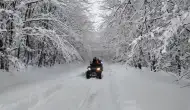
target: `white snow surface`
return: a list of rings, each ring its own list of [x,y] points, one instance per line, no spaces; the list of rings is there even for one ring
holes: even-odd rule
[[[162,72],[150,72],[149,69],[138,70],[134,68],[127,67],[117,64],[104,64],[103,79],[97,79],[93,78],[89,80],[85,78],[84,73],[86,70],[87,65],[71,65],[67,66],[63,65],[52,68],[35,69],[35,68],[30,69],[24,73],[16,74],[11,74],[13,75],[2,73],[0,75],[0,110],[190,110],[190,88],[186,87],[180,88],[188,82],[182,80],[179,84],[175,82],[176,78],[170,74]]]

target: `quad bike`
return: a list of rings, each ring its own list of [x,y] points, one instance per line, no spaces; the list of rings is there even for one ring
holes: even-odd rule
[[[86,72],[86,78],[89,79],[92,77],[95,77],[99,79],[102,79],[102,73],[103,69],[101,65],[96,65],[98,66],[88,66],[87,70],[88,69]]]

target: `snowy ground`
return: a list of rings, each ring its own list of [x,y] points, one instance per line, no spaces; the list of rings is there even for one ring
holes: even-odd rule
[[[82,73],[86,70],[87,65],[81,66],[71,66],[63,67],[59,66],[55,68],[51,69],[47,69],[35,70],[33,68],[30,74],[18,74],[10,76],[3,74],[5,78],[1,77],[0,86],[0,110],[190,110],[190,88],[179,88],[182,86],[179,84],[185,84],[185,81],[178,84],[174,82],[175,79],[176,78],[166,73],[158,73],[150,72],[146,69],[142,70],[137,70],[133,68],[127,68],[127,69],[120,65],[110,65],[106,64],[104,67],[103,78],[102,80],[96,79],[91,79],[87,80]],[[3,85],[3,81],[5,81]]]

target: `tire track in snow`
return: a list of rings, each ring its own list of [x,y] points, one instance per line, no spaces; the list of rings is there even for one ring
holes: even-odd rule
[[[90,92],[92,88],[89,88],[87,92],[87,95],[86,96],[80,103],[77,110],[84,110],[82,108],[84,107],[88,100],[90,95]]]
[[[89,79],[91,80],[87,80],[85,81],[89,81],[87,85],[89,87],[87,93],[85,94],[87,94],[85,98],[81,101],[80,102],[79,106],[77,107],[78,109],[76,110],[90,110],[93,104],[93,103],[98,95],[99,93],[99,89],[100,89],[97,85],[97,81],[93,79]]]
[[[70,76],[66,79],[60,79],[59,83],[60,82],[62,83],[57,84],[52,88],[46,91],[44,95],[42,96],[44,97],[48,97],[44,99],[46,100],[43,101],[43,103],[36,104],[35,106],[30,109],[32,110],[43,104],[45,104],[49,101],[55,96],[57,92],[61,91],[64,84],[65,81],[66,83],[66,80],[71,80],[73,78],[80,77],[77,75],[74,75]]]
[[[115,110],[121,110],[120,106],[120,102],[118,96],[116,95],[118,95],[116,91],[118,89],[113,87],[116,87],[116,85],[114,85],[113,79],[114,81],[113,77],[113,73],[114,75],[115,73],[110,67],[109,69],[109,74],[110,80],[109,78],[110,83],[109,87],[110,86],[111,95],[112,99],[111,97],[112,101],[112,102],[115,106]]]
[[[29,110],[32,109],[30,110],[34,109],[39,106],[43,104],[46,104],[51,98],[52,97],[55,95],[56,95],[56,93],[62,90],[62,88],[63,84],[58,84],[53,87],[48,89],[47,89],[44,93],[43,92],[41,96],[38,97],[42,97],[37,101],[39,102],[32,107],[31,106]]]
[[[94,80],[93,78],[89,80],[86,80],[88,84],[86,85],[90,87],[89,88],[86,96],[81,102],[77,110],[95,110],[99,109],[102,110],[110,108],[108,109],[113,110],[121,110],[119,98],[117,92],[117,88],[114,79],[115,81],[113,74],[115,74],[115,73],[108,64],[107,66],[107,69],[104,69],[107,71],[104,71],[105,76],[102,80],[96,81],[96,79]],[[112,107],[107,107],[110,106]],[[106,104],[107,103],[109,104]]]
[[[37,107],[48,102],[50,99],[52,97],[58,92],[62,90],[62,86],[64,85],[65,80],[71,79],[75,77],[78,77],[76,76],[70,76],[68,77],[66,78],[68,79],[58,78],[55,80],[49,80],[38,86],[33,88],[34,87],[30,86],[34,89],[32,90],[38,90],[34,92],[30,92],[29,95],[20,99],[15,102],[10,103],[6,104],[1,104],[0,109],[1,110],[32,110]],[[45,88],[41,88],[44,86],[45,86]],[[52,86],[50,86],[49,88],[49,84],[50,85]],[[52,84],[54,85],[52,85],[50,84],[54,83]],[[57,84],[54,84],[55,83],[57,83]],[[58,84],[57,82],[59,82]]]
[[[55,85],[54,87],[50,88],[49,88],[43,92],[39,94],[35,93],[30,93],[32,94],[28,96],[30,97],[26,97],[17,101],[18,102],[14,102],[9,104],[3,105],[1,106],[1,110],[29,110],[33,109],[39,105],[46,103],[50,97],[51,97],[57,92],[60,90],[61,90],[61,85]]]
[[[117,70],[112,70],[113,75],[115,75],[113,78],[112,76],[113,91],[115,91],[116,96],[117,102],[117,106],[119,110],[142,110],[139,107],[139,106],[136,101],[137,100],[132,99],[134,98],[129,98],[128,93],[127,89],[126,91],[126,86],[129,86],[125,83],[129,83],[125,81],[129,79],[125,79],[127,75],[127,78],[130,78],[128,77],[130,73],[128,69],[127,74],[123,72],[124,73],[117,73]],[[115,73],[120,74],[122,74],[117,76],[116,77]],[[125,69],[122,71],[126,71]],[[116,91],[114,90],[118,90]],[[130,77],[131,79],[131,76]],[[118,80],[119,79],[121,80]]]
[[[115,74],[115,72],[113,72],[111,68],[110,69],[108,64],[106,71],[104,72],[105,76],[103,79],[98,81],[99,80],[93,79],[87,80],[87,81],[89,88],[89,89],[86,96],[81,102],[77,110],[98,110],[96,109],[105,110],[107,109],[112,110],[121,110],[120,107],[118,97],[115,89],[118,89],[114,86],[117,86],[113,83],[115,83],[113,76],[113,74]]]
[[[84,109],[90,110],[88,109],[92,106],[89,106],[92,104],[98,93],[98,91],[97,90],[93,91],[94,88],[92,87],[91,86],[88,90],[86,97],[83,99],[79,105],[79,106],[77,110],[86,110]]]

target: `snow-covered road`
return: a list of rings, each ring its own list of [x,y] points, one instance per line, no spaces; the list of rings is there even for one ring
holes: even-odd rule
[[[127,68],[127,69],[120,65],[110,65],[106,64],[104,67],[103,78],[102,80],[96,79],[89,79],[88,81],[82,73],[86,70],[86,66],[78,68],[74,70],[66,71],[70,74],[57,75],[57,78],[48,79],[43,81],[39,81],[38,83],[28,84],[24,86],[19,86],[11,90],[4,92],[0,93],[0,110],[190,110],[190,88],[180,88],[180,85],[174,83],[175,77],[165,73],[159,73],[149,72],[146,69],[142,70],[137,70],[133,68]]]

